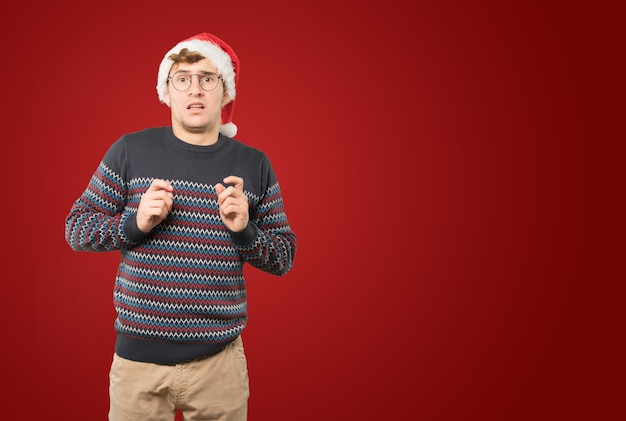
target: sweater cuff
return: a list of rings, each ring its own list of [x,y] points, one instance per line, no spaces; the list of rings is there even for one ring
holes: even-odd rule
[[[254,223],[249,222],[245,229],[239,232],[230,231],[231,239],[234,245],[242,247],[248,246],[252,244],[256,238],[258,229]]]
[[[136,214],[131,214],[127,219],[124,224],[124,233],[127,239],[132,243],[138,243],[142,241],[149,233],[145,233],[140,230],[137,225],[136,218]]]

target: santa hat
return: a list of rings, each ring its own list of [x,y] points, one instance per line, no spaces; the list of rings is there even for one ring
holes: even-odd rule
[[[164,98],[167,85],[167,79],[174,61],[168,58],[171,54],[177,54],[184,48],[202,55],[216,66],[225,84],[226,91],[230,98],[228,103],[222,107],[220,132],[229,137],[234,137],[237,132],[237,127],[232,121],[234,102],[236,94],[236,83],[238,78],[239,68],[239,60],[232,48],[222,40],[212,34],[206,33],[200,33],[182,41],[166,53],[159,67],[157,86],[156,88],[160,102],[164,102]]]

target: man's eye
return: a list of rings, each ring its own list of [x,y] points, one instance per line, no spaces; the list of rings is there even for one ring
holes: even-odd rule
[[[187,76],[178,76],[177,81],[179,82],[186,83],[188,79]]]
[[[209,83],[213,81],[213,77],[211,76],[204,76],[202,79],[204,82]]]

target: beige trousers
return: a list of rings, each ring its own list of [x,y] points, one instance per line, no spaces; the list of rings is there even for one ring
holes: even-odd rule
[[[245,421],[247,417],[247,405],[249,394],[249,384],[246,359],[241,336],[218,354],[203,360],[170,366],[131,361],[114,355],[110,373],[110,400],[109,421],[174,421],[176,409],[181,409],[185,421],[205,420],[234,421]]]

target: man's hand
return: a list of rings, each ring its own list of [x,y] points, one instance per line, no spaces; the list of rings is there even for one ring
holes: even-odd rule
[[[149,232],[166,218],[171,211],[173,204],[173,188],[167,180],[155,179],[145,193],[141,197],[136,217],[137,225],[140,230],[145,233]]]
[[[215,186],[216,192],[218,196],[218,201],[221,219],[228,229],[234,232],[239,232],[243,230],[247,227],[249,219],[249,214],[248,199],[243,190],[244,182],[242,178],[235,176],[229,176],[223,179],[224,183],[232,185],[227,187],[218,182]]]

